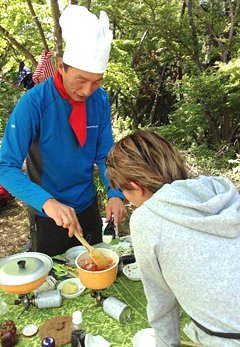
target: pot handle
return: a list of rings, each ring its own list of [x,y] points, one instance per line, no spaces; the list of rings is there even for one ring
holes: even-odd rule
[[[18,265],[20,269],[23,268],[25,268],[26,261],[25,260],[21,260],[17,262]]]

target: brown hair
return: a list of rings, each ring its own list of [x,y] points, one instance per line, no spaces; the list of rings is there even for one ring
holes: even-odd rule
[[[131,181],[143,186],[154,193],[166,183],[171,183],[176,180],[186,179],[188,177],[184,162],[180,154],[171,143],[153,131],[138,131],[133,134],[127,136],[119,141],[113,146],[108,155],[105,162],[107,167],[107,173],[110,185],[113,188],[119,188],[122,190],[132,190],[133,188],[130,183]]]

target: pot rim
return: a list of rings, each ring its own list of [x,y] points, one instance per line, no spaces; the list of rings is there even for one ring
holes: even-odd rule
[[[24,252],[12,255],[5,258],[0,261],[0,285],[4,286],[15,287],[22,285],[27,285],[32,283],[42,278],[48,274],[51,269],[53,265],[53,261],[51,257],[43,253],[37,252]],[[20,268],[18,264],[19,261],[25,261],[26,263],[24,268]]]
[[[78,258],[86,253],[86,254],[88,253],[89,255],[89,252],[87,251],[84,252],[79,254],[76,259],[75,261],[76,267],[82,271],[87,273],[90,274],[98,274],[107,272],[111,270],[117,266],[119,262],[119,257],[117,253],[110,249],[104,248],[97,248],[102,251],[103,250],[109,251],[109,252],[114,254],[115,257],[116,255],[117,260],[115,264],[111,267],[107,269],[99,271],[92,271],[86,270],[79,266],[77,262]],[[90,258],[90,255],[89,256]]]

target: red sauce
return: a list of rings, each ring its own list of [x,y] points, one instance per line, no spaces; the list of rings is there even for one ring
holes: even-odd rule
[[[109,258],[107,258],[108,262],[107,268],[101,269],[95,264],[91,258],[89,259],[84,259],[79,261],[78,264],[79,266],[85,270],[93,272],[100,271],[102,271],[110,268],[115,265],[115,261],[113,259]]]

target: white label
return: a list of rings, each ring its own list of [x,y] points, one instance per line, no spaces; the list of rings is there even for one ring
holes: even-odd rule
[[[37,301],[37,306],[40,308],[57,307],[61,306],[62,302],[62,298],[61,295],[60,290],[51,290],[47,291],[41,292],[38,294]]]
[[[103,308],[104,312],[108,314],[110,316],[118,321],[119,321],[119,318],[123,310],[127,305],[124,303],[113,297],[109,297],[105,299],[103,303]]]

